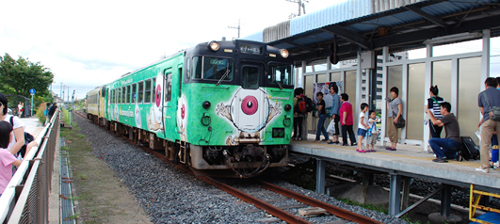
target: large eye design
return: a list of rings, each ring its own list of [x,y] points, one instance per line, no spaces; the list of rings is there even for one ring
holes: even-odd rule
[[[185,105],[183,104],[181,108],[181,118],[184,119],[185,117]]]
[[[258,109],[258,103],[257,99],[253,96],[246,96],[243,100],[241,106],[242,111],[247,115],[251,115],[255,114]]]
[[[159,107],[160,107],[161,101],[161,86],[159,85],[157,85],[155,97],[156,99],[156,106]]]

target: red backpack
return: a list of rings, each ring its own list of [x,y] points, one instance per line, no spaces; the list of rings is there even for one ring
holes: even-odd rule
[[[300,114],[306,114],[307,112],[307,106],[306,101],[303,97],[299,97],[297,101],[297,105],[295,109],[296,112]]]

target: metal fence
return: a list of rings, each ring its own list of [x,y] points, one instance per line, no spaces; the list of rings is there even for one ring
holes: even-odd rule
[[[48,223],[49,195],[51,188],[51,178],[54,167],[54,155],[60,127],[60,114],[56,111],[50,123],[48,123],[37,137],[35,141],[40,145],[32,149],[26,156],[5,190],[0,198],[0,223]]]

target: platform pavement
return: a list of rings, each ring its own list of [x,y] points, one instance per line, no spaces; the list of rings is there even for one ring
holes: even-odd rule
[[[314,135],[309,135],[308,140],[296,141],[292,141],[291,152],[295,152],[310,155],[341,163],[362,167],[375,170],[394,172],[412,177],[420,177],[446,183],[457,186],[468,187],[472,184],[488,188],[500,193],[500,170],[490,170],[490,173],[485,173],[474,170],[480,166],[480,160],[459,161],[451,160],[447,163],[439,163],[433,162],[434,154],[424,151],[422,146],[414,146],[398,144],[397,151],[390,151],[381,146],[376,146],[377,153],[360,153],[356,152],[356,146],[342,146],[339,144],[313,143]]]

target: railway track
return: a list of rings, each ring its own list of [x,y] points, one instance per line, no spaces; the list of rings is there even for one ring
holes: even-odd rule
[[[176,164],[171,161],[164,155],[145,146],[139,145],[124,136],[120,136],[130,143],[138,146],[147,152],[156,156],[162,160],[169,163],[182,170],[194,176],[203,181],[216,187],[241,200],[253,205],[258,208],[288,223],[313,223],[300,216],[295,215],[287,211],[288,207],[278,207],[267,201],[274,201],[267,199],[260,199],[250,193],[246,193],[247,189],[241,190],[230,185],[206,176],[197,176],[187,167],[183,164]],[[299,205],[294,207],[314,207],[324,209],[326,212],[339,218],[363,224],[374,223],[383,223],[381,222],[361,215],[332,205],[306,196],[289,190],[264,181],[258,181],[258,185],[263,190],[252,190],[255,191],[265,191],[273,192],[276,194],[275,198],[280,197],[285,197],[291,200],[295,200]],[[79,111],[75,111],[76,114],[86,119],[88,118]]]

